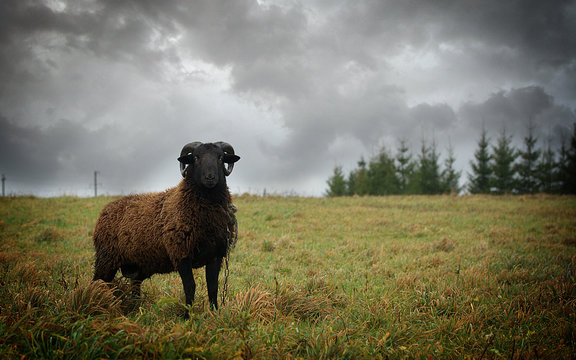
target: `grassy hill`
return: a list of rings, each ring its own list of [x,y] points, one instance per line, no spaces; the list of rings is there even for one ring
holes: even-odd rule
[[[126,297],[127,281],[118,275],[113,291],[99,283],[91,284],[93,256],[91,237],[99,209],[113,198],[0,198],[0,358],[208,358],[231,359],[266,358],[486,358],[571,358],[576,352],[576,197],[537,196],[438,196],[338,198],[285,198],[242,196],[233,199],[239,210],[240,237],[229,263],[228,294],[220,311],[209,311],[203,270],[195,271],[197,294],[189,322],[184,320],[183,290],[178,274],[158,275],[144,282],[142,299]]]

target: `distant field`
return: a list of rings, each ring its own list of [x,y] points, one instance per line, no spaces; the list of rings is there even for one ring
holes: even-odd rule
[[[178,274],[158,275],[143,283],[143,299],[135,300],[125,296],[126,280],[118,278],[114,294],[106,287],[91,285],[93,254],[91,237],[99,209],[113,198],[0,198],[0,358],[100,358],[297,359],[457,358],[462,359],[572,358],[576,353],[576,197],[545,196],[434,196],[335,198],[326,199],[241,196],[233,199],[239,210],[240,237],[230,260],[229,292],[225,303],[218,312],[209,311],[203,271],[196,271],[197,295],[190,321],[184,321],[183,291]]]

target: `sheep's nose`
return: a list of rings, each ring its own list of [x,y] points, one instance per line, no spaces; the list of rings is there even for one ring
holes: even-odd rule
[[[215,174],[207,174],[205,177],[206,180],[211,180],[209,181],[215,180]]]

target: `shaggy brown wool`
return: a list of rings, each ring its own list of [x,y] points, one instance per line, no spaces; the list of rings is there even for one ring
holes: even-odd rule
[[[231,198],[228,190],[215,192],[217,196],[209,196],[198,190],[196,186],[183,179],[177,187],[158,193],[127,196],[106,205],[99,216],[94,233],[94,244],[96,252],[95,274],[94,279],[102,279],[107,282],[112,281],[118,269],[122,270],[123,275],[132,279],[141,281],[157,273],[168,273],[177,270],[179,263],[186,258],[191,258],[193,268],[205,266],[208,262],[217,257],[224,257],[228,248],[229,226],[228,208],[231,203]]]

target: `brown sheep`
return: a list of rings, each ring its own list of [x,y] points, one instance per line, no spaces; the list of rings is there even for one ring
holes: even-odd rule
[[[211,306],[217,309],[218,277],[223,259],[230,249],[235,220],[231,198],[226,182],[226,176],[231,173],[234,163],[240,159],[229,144],[221,142],[204,144],[198,142],[185,145],[179,158],[181,172],[184,178],[178,185],[163,192],[126,196],[108,204],[102,209],[96,224],[93,239],[96,254],[94,280],[112,281],[119,268],[123,275],[131,279],[134,293],[139,295],[141,282],[155,274],[178,271],[182,280],[187,306],[192,304],[196,287],[192,272],[193,268],[205,267],[208,295]]]

